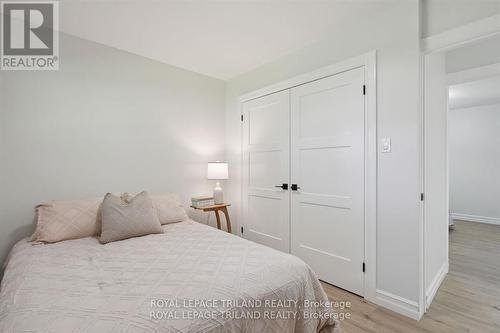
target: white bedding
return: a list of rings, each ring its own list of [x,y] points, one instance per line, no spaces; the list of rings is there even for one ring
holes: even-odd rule
[[[86,333],[115,332],[141,333],[156,332],[332,332],[339,326],[332,316],[333,310],[322,302],[319,306],[308,301],[326,302],[327,298],[315,275],[307,265],[297,258],[192,221],[163,225],[165,233],[129,239],[102,245],[94,238],[85,238],[44,245],[33,245],[25,240],[18,242],[10,254],[1,287],[0,306],[0,332]]]

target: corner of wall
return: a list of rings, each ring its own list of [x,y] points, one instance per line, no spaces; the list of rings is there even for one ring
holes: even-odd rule
[[[440,286],[444,280],[449,270],[449,264],[448,259],[442,266],[436,274],[426,291],[426,305],[425,309],[428,309],[430,306],[435,297]]]

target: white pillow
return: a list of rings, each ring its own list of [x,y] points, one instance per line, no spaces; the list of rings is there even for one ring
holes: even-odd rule
[[[188,219],[187,213],[180,202],[179,195],[174,193],[165,193],[163,194],[150,195],[159,220],[162,225],[171,223],[180,222]],[[134,196],[129,193],[123,193],[121,198],[127,202]]]

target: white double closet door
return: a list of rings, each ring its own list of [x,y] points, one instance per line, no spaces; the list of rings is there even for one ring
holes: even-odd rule
[[[244,237],[299,257],[309,264],[322,280],[363,296],[364,225],[365,133],[364,68],[358,68],[248,101],[243,106],[243,199]]]

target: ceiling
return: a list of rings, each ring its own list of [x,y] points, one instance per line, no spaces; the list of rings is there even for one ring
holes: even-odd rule
[[[494,76],[489,78],[450,86],[449,89],[449,108],[452,109],[466,108],[474,106],[493,104],[500,104],[500,76]]]
[[[297,1],[259,0],[249,1],[235,0],[217,1],[213,0],[197,1],[193,0],[161,1],[146,0],[120,1],[104,0],[98,1],[60,0],[60,31],[120,49],[182,68],[224,80],[235,77],[301,48],[328,34],[333,29],[341,29],[346,20],[353,20],[359,15],[373,14],[394,4],[399,0],[359,0],[355,1],[337,0],[302,0]]]

